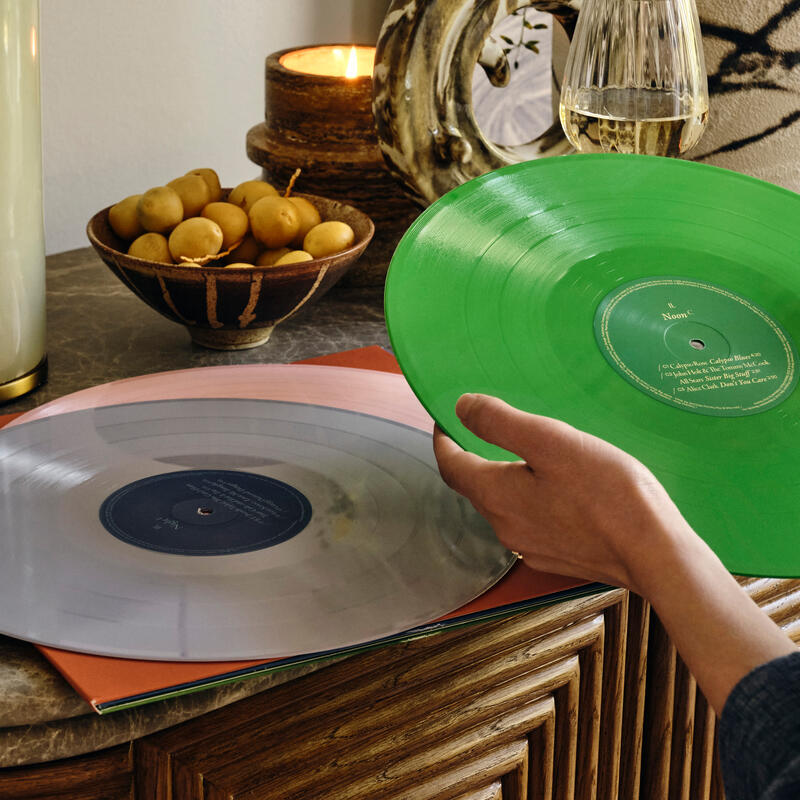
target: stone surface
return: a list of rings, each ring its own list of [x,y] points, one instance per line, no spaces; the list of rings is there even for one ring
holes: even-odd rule
[[[364,289],[334,288],[321,301],[276,327],[269,341],[259,348],[239,351],[214,351],[193,344],[185,328],[158,315],[115,278],[89,247],[48,258],[48,352],[50,371],[48,383],[27,396],[0,406],[0,414],[24,411],[80,389],[132,376],[184,368],[251,363],[282,363],[368,345],[388,346],[380,287]],[[49,761],[109,747],[181,722],[317,669],[322,665],[307,665],[104,716],[98,716],[31,644],[0,635],[0,768]]]

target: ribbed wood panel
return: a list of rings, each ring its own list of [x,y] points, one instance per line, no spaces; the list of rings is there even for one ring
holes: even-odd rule
[[[643,763],[641,800],[723,800],[724,794],[716,750],[716,717],[697,687],[696,682],[677,654],[656,616],[651,611],[645,716],[643,734],[646,743]],[[800,644],[800,580],[788,580],[741,578],[740,583],[755,602],[792,636]]]

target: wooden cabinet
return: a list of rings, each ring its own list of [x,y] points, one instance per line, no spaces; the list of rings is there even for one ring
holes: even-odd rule
[[[715,758],[715,718],[660,625],[642,600],[619,589],[404,644],[376,649],[112,751],[54,764],[0,772],[0,797],[131,797],[143,800],[401,800],[583,800],[620,798],[626,800],[722,799],[722,790]],[[792,633],[800,634],[800,581],[744,580],[750,595]],[[97,776],[96,793],[91,795],[91,771]]]
[[[4,769],[0,770],[0,799],[5,800],[100,800],[120,800],[133,798],[133,744],[131,743],[81,757],[37,765]]]

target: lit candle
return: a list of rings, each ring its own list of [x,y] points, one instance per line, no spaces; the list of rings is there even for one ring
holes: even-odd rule
[[[290,48],[269,55],[266,61],[265,104],[265,122],[249,132],[247,143],[250,158],[264,167],[266,179],[283,190],[297,167],[302,171],[295,187],[297,191],[315,193],[358,205],[369,176],[361,173],[364,167],[383,169],[372,111],[372,74],[376,47],[345,44]]]
[[[305,48],[284,53],[279,60],[281,65],[288,70],[312,75],[353,78],[372,76],[375,52],[375,47],[350,45],[349,49],[342,46],[322,46]]]
[[[45,268],[42,206],[41,135],[38,38],[38,0],[0,0],[0,128],[0,402],[11,399],[35,387],[44,378],[45,318]]]

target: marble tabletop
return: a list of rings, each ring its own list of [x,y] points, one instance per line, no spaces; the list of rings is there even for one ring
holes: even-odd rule
[[[175,369],[221,365],[288,362],[368,345],[390,346],[383,318],[383,287],[334,288],[318,302],[276,327],[268,343],[250,350],[214,351],[193,344],[186,329],[158,315],[119,282],[89,247],[47,258],[48,382],[29,395],[0,405],[0,414],[25,411],[72,392],[114,380]],[[312,671],[322,665],[308,665],[105,716],[98,716],[31,644],[0,635],[0,768],[55,760],[116,745],[175,724]]]

